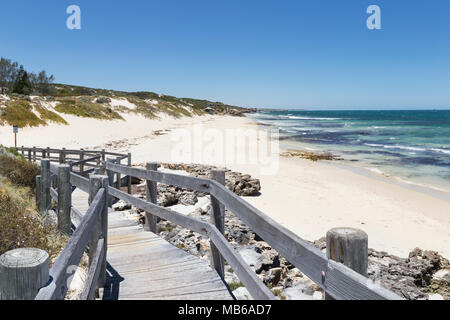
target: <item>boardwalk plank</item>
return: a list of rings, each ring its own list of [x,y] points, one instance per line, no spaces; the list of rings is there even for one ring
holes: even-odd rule
[[[228,300],[232,298],[226,286],[215,270],[210,267],[208,262],[190,254],[169,243],[152,232],[147,232],[134,221],[129,220],[122,214],[118,212],[110,212],[109,217],[107,261],[109,265],[106,288],[100,290],[100,297],[105,300],[116,299],[137,300],[154,299],[190,299],[213,300]]]

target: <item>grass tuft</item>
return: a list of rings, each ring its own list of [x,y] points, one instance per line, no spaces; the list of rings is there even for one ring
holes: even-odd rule
[[[233,291],[241,287],[245,287],[244,286],[242,282],[235,282],[231,283],[227,283],[231,291]]]
[[[35,178],[40,172],[39,166],[33,163],[29,162],[22,157],[13,156],[8,154],[0,153],[0,175],[7,178],[16,185],[33,189],[35,188]]]

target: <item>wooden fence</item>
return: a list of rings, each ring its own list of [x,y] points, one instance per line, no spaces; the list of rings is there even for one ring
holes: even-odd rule
[[[31,162],[36,162],[44,159],[48,159],[52,162],[61,163],[67,163],[72,167],[72,171],[82,176],[85,176],[91,173],[100,166],[100,163],[106,161],[107,156],[111,158],[114,163],[121,164],[126,158],[128,166],[131,166],[131,153],[124,154],[106,151],[105,149],[99,150],[86,150],[82,149],[78,150],[62,148],[63,149],[58,149],[47,147],[48,148],[26,147],[22,146],[15,149],[19,152],[27,159]],[[120,188],[122,185],[122,181],[119,173],[117,173],[116,180],[116,187]],[[131,193],[131,186],[132,182],[130,178],[126,182],[128,189],[128,193]]]
[[[345,265],[334,260],[346,263],[347,255],[352,254],[352,244],[359,245],[344,234],[327,234],[327,255],[276,222],[225,187],[225,171],[212,171],[213,179],[209,179],[159,172],[155,163],[148,164],[146,170],[118,164],[113,158],[102,161],[96,173],[106,173],[106,176],[93,175],[88,179],[70,171],[74,167],[62,165],[56,166],[45,158],[42,162],[38,201],[42,204],[42,208],[47,208],[50,196],[58,200],[58,220],[62,218],[61,228],[68,229],[67,215],[71,213],[80,222],[65,248],[50,272],[53,282],[39,291],[37,299],[62,299],[67,291],[66,280],[66,268],[70,265],[78,265],[84,250],[89,242],[90,262],[89,279],[82,297],[86,299],[93,297],[93,291],[104,282],[104,266],[106,262],[107,240],[107,206],[112,204],[107,195],[123,201],[145,211],[145,230],[156,232],[157,216],[210,238],[212,265],[221,277],[224,278],[224,260],[228,262],[254,299],[277,299],[263,283],[224,237],[224,227],[225,209],[230,210],[266,242],[325,291],[327,298],[331,299],[356,300],[402,299],[388,290],[379,286],[364,276],[367,269],[367,235],[360,243],[363,250],[359,250],[359,266],[349,264],[355,271]],[[209,223],[191,217],[157,205],[157,182],[210,194],[213,214]],[[88,212],[83,216],[72,207],[68,196],[62,194],[74,186],[89,193],[92,200]],[[125,175],[129,182],[133,176],[147,181],[147,199],[143,200],[120,190],[120,175]],[[57,176],[57,189],[50,187],[51,175]],[[114,176],[118,177],[119,185],[114,183]],[[331,246],[337,250],[330,250]]]

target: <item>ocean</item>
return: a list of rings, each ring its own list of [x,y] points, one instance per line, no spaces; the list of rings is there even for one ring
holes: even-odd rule
[[[280,129],[280,146],[287,148],[300,148],[318,151],[328,151],[343,158],[345,162],[364,167],[373,171],[395,177],[403,181],[446,191],[450,191],[450,110],[424,110],[344,111],[320,111],[263,110],[251,115],[255,120],[263,124],[275,126]]]

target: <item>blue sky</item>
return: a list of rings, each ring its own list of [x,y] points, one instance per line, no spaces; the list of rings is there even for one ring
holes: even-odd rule
[[[243,106],[301,108],[329,107],[352,108],[385,107],[408,108],[450,108],[450,0],[421,1],[391,0],[300,1],[230,0],[224,1],[208,0],[182,1],[167,0],[149,1],[57,0],[35,1],[14,0],[2,3],[0,10],[0,55],[16,60],[32,71],[44,69],[55,75],[57,82],[103,88],[132,91],[143,90],[183,97],[205,98]],[[66,8],[72,4],[80,5],[82,13],[82,30],[68,30],[66,26]],[[368,30],[366,26],[366,8],[372,4],[380,5],[382,30]]]

